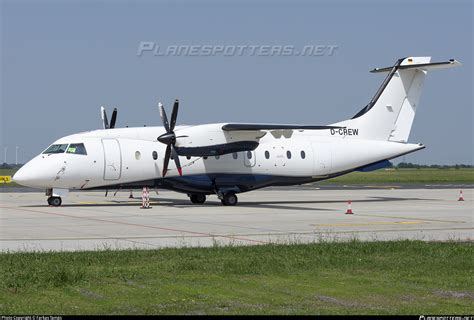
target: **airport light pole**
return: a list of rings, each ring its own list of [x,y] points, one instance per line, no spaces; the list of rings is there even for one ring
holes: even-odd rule
[[[15,164],[18,165],[18,151],[19,147],[17,146],[16,145],[15,152]]]
[[[7,155],[7,147],[4,147],[4,163],[6,163]]]

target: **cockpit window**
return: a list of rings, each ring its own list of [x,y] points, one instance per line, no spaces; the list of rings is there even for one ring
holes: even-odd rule
[[[78,154],[83,155],[87,155],[87,153],[85,147],[83,143],[79,143],[77,144],[70,144],[68,148],[67,149],[67,153]]]
[[[68,144],[53,144],[44,151],[43,154],[51,154],[64,153],[66,150],[68,146]]]

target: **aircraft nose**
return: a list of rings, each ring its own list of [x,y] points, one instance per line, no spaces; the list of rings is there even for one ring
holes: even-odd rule
[[[24,165],[16,172],[12,178],[13,181],[21,185],[29,187],[43,187],[45,175],[46,170],[44,166],[38,168],[38,163],[33,160]]]
[[[30,173],[29,173],[26,165],[25,165],[19,169],[14,175],[12,178],[13,181],[19,184],[22,184],[28,181],[32,178]]]

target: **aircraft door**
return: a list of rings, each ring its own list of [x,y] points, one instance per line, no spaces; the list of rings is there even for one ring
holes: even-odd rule
[[[104,152],[104,180],[118,180],[121,175],[121,170],[122,162],[120,145],[118,140],[114,139],[102,139],[102,143]]]
[[[244,163],[246,167],[254,167],[256,163],[256,156],[254,151],[248,151],[244,152]]]
[[[286,167],[286,163],[289,158],[285,146],[281,145],[280,146],[276,146],[272,148],[274,149],[270,151],[271,154],[270,159],[273,159],[275,168],[277,168],[277,170],[279,170],[278,168],[282,168]]]
[[[324,176],[329,175],[331,171],[332,159],[331,144],[327,142],[312,142],[313,156],[313,176]]]

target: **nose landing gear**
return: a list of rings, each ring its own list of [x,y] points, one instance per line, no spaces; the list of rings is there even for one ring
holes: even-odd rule
[[[62,202],[62,201],[61,197],[51,196],[47,199],[48,204],[55,207],[61,206]]]
[[[62,202],[62,197],[66,197],[69,191],[68,189],[53,188],[51,189],[46,189],[46,193],[45,191],[46,196],[48,196],[47,201],[50,206],[58,207],[61,206]]]

